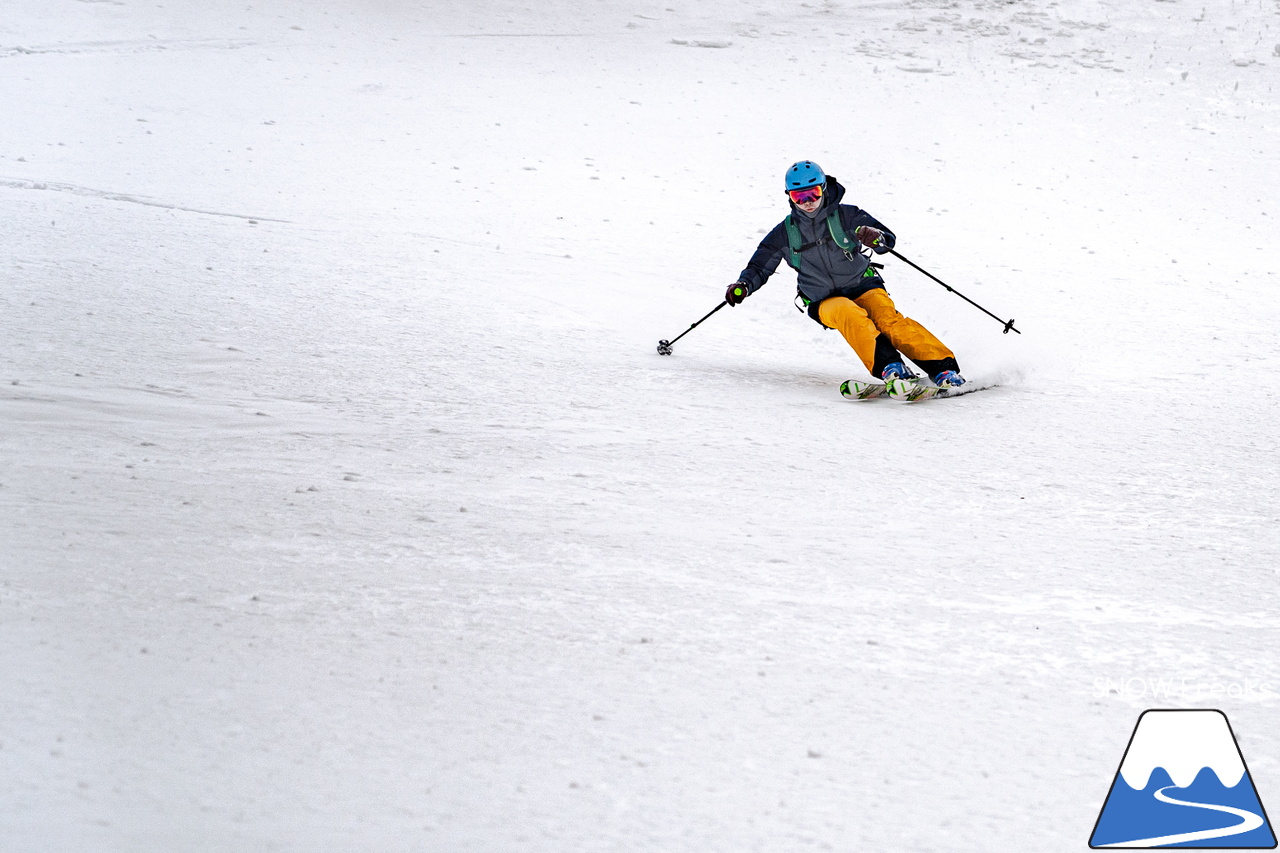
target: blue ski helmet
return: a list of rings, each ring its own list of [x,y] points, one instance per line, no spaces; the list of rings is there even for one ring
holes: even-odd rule
[[[788,191],[826,184],[826,175],[818,164],[810,160],[795,162],[787,171],[784,178],[785,188]]]

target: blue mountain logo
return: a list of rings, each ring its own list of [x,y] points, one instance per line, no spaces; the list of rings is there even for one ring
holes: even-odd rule
[[[1147,710],[1140,716],[1090,839],[1089,847],[1144,849],[1172,847],[1193,848],[1274,849],[1278,844],[1225,714],[1217,710]]]

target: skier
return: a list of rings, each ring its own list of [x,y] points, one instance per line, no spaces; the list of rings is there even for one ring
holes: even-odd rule
[[[883,280],[862,245],[882,255],[896,244],[895,235],[868,213],[855,206],[841,203],[846,189],[811,160],[795,162],[785,173],[784,182],[792,213],[763,239],[738,280],[729,286],[724,299],[734,307],[765,284],[784,256],[797,272],[799,301],[803,302],[810,317],[825,327],[838,329],[871,374],[885,382],[893,396],[919,383],[914,374],[904,363],[903,355],[924,370],[939,388],[954,387],[965,384],[953,352],[919,323],[899,313],[885,289]],[[848,239],[851,231],[861,246]]]

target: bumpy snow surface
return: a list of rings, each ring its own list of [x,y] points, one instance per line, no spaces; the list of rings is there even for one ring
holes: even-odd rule
[[[1138,714],[1146,707],[1219,707],[1229,715],[1264,804],[1280,804],[1277,379],[1280,374],[1280,9],[1273,0],[1183,0],[560,3],[7,0],[0,21],[0,219],[4,276],[0,305],[0,849],[6,851],[1071,851],[1083,849]],[[884,274],[897,304],[949,343],[981,393],[913,405],[842,400],[839,382],[867,375],[843,341],[793,310],[794,275],[786,268],[742,306],[719,312],[661,357],[654,349],[716,305],[764,233],[785,215],[781,173],[796,159],[814,158],[899,235],[899,251],[1023,330],[1019,337],[892,257]]]

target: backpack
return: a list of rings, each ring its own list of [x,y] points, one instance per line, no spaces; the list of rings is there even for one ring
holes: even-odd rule
[[[799,229],[793,219],[794,214],[789,214],[784,221],[790,251],[788,264],[798,271],[800,267],[801,252],[826,242],[822,239],[803,245]],[[831,238],[851,261],[855,253],[860,253],[857,245],[844,231],[839,214],[839,207],[837,207],[825,218]]]
[[[784,221],[790,251],[788,258],[789,265],[796,270],[800,269],[801,252],[821,244],[826,241],[822,239],[803,245],[799,229],[793,220],[793,214],[789,214]],[[839,214],[838,206],[825,218],[831,238],[851,261],[856,254],[861,254],[860,246],[848,237],[843,228]],[[877,275],[876,270],[884,268],[882,264],[870,263],[863,277],[872,278]],[[810,300],[797,290],[797,302],[802,302],[806,308],[810,305]],[[804,309],[797,304],[797,309],[804,313]]]

